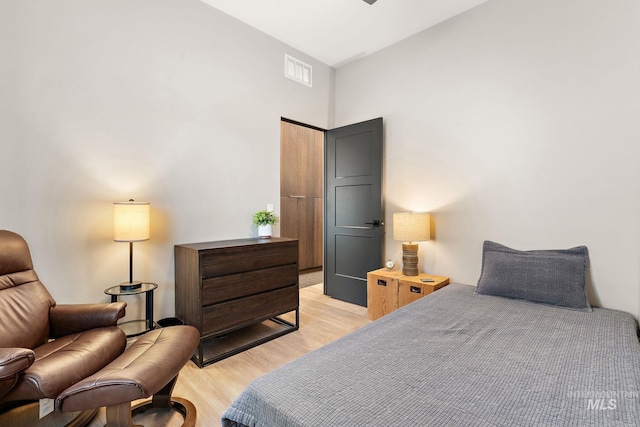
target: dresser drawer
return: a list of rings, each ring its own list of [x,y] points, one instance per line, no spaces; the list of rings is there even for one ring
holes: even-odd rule
[[[270,245],[259,245],[244,247],[231,247],[224,250],[205,250],[200,253],[200,260],[202,271],[202,278],[204,279],[271,267],[280,265],[295,264],[297,267],[298,255],[297,242],[284,242]]]
[[[298,307],[299,297],[299,289],[297,284],[288,287],[260,294],[250,296],[208,306],[203,308],[203,335],[213,335],[226,332],[240,326],[260,321],[267,318],[275,316],[288,310],[294,310]]]
[[[217,277],[203,280],[202,289],[202,301],[205,306],[255,294],[288,286],[298,284],[298,269],[296,263],[277,267]]]

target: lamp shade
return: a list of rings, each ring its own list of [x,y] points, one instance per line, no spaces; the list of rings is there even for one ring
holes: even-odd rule
[[[114,241],[123,242],[135,242],[149,240],[150,236],[150,222],[149,218],[150,206],[149,202],[136,202],[132,200],[126,202],[114,202]]]
[[[393,213],[393,226],[394,240],[406,242],[426,241],[430,239],[430,215],[427,213]]]

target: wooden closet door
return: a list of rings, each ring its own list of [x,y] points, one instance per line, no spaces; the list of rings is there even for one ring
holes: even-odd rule
[[[281,219],[280,226],[281,236],[299,239],[299,266],[300,270],[321,267],[323,254],[322,242],[323,208],[323,153],[324,133],[310,128],[283,121],[281,121]]]

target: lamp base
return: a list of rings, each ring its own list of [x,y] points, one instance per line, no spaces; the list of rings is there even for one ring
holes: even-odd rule
[[[418,276],[418,244],[406,243],[402,244],[403,255],[402,259],[403,265],[402,271],[404,276]]]
[[[121,282],[119,286],[121,291],[128,291],[137,289],[141,287],[142,283],[141,281],[135,281],[133,282]]]

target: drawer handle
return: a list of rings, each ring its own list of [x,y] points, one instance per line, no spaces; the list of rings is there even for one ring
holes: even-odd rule
[[[386,288],[387,284],[386,280],[382,279],[378,279],[377,282],[377,284],[381,286],[385,286]]]
[[[289,198],[299,198],[303,199],[307,197],[306,196],[290,195]]]
[[[410,292],[413,293],[421,293],[421,288],[417,286],[410,286]]]

